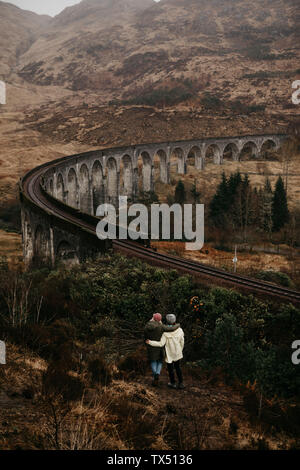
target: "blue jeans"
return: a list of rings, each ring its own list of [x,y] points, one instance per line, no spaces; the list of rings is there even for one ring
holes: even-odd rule
[[[151,367],[153,375],[154,377],[157,373],[159,375],[161,371],[162,367],[162,362],[160,361],[151,361]]]

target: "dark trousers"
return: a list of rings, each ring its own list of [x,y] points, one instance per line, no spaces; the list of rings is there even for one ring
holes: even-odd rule
[[[181,382],[182,384],[183,380],[182,374],[180,366],[180,361],[178,361],[171,363],[167,363],[167,367],[169,375],[170,381],[173,385],[175,382],[175,378],[174,369],[175,369],[178,380],[180,384]]]

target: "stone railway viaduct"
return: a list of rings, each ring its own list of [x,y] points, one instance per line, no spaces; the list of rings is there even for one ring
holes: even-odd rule
[[[125,195],[133,201],[137,199],[140,193],[154,190],[156,165],[159,169],[158,179],[165,184],[170,182],[171,168],[179,174],[186,174],[190,164],[199,170],[204,170],[207,164],[222,165],[224,158],[242,162],[247,152],[247,158],[258,158],[267,147],[278,150],[286,135],[255,135],[233,137],[199,139],[184,141],[145,144],[93,151],[60,159],[33,170],[22,179],[20,185],[24,258],[27,265],[35,264],[37,259],[54,265],[57,260],[78,262],[98,251],[104,250],[108,247],[93,235],[68,222],[52,211],[47,211],[29,197],[26,188],[26,181],[30,179],[31,183],[33,176],[37,170],[42,183],[44,195],[52,204],[77,213],[95,215],[97,207],[103,203],[117,204],[119,195]]]

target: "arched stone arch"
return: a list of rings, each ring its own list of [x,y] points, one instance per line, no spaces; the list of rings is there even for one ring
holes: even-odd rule
[[[127,154],[122,157],[120,165],[120,194],[125,196],[132,197],[133,191],[133,169],[132,158],[128,155]]]
[[[54,194],[54,189],[53,178],[50,178],[48,181],[48,190],[49,194],[53,196]]]
[[[57,177],[56,194],[57,199],[61,200],[61,201],[65,202],[65,186],[62,174],[60,172]]]
[[[115,204],[117,203],[118,193],[118,178],[117,163],[115,159],[116,158],[110,157],[107,162],[107,190],[108,202],[111,203]]]
[[[167,156],[166,152],[162,149],[160,149],[155,152],[154,159],[154,178],[155,182],[159,181],[163,183],[167,183],[168,181],[168,167]]]
[[[90,190],[89,177],[89,173],[87,165],[83,163],[80,168],[79,173],[79,192],[80,210],[83,212],[90,213]]]
[[[253,141],[249,140],[250,141],[245,142],[242,147],[239,158],[240,161],[245,161],[257,158],[259,151],[257,144]]]
[[[276,151],[278,147],[276,143],[273,139],[269,138],[268,138],[263,141],[263,142],[260,149],[260,154],[262,158],[267,159],[271,157],[273,152],[277,152]]]
[[[184,174],[186,172],[185,171],[184,151],[181,147],[177,147],[172,150],[170,159],[170,163],[171,173],[173,173],[173,169],[175,169],[176,173],[180,174]]]
[[[205,162],[208,163],[220,164],[221,162],[221,151],[218,145],[216,144],[211,144],[207,146],[204,153],[205,157]]]
[[[49,235],[46,230],[42,225],[38,225],[35,230],[34,237],[34,260],[35,264],[39,263],[43,263],[47,262],[50,258]]]
[[[223,151],[223,156],[221,157],[225,160],[237,161],[239,158],[239,149],[237,145],[233,142],[229,142],[225,147]]]
[[[199,161],[201,157],[201,151],[199,147],[195,145],[188,151],[187,156],[186,165],[186,169],[187,173],[188,173],[196,169],[201,167],[201,165]]]
[[[79,264],[79,259],[75,249],[72,246],[68,241],[62,240],[58,245],[56,252],[56,258],[57,262],[62,262],[69,265],[75,264]]]
[[[104,192],[103,171],[102,166],[99,160],[96,160],[93,165],[91,174],[92,196],[92,200],[93,214],[97,214],[96,213],[98,206],[104,203]]]
[[[67,201],[68,205],[73,206],[71,207],[77,208],[78,206],[78,181],[75,169],[74,168],[70,168],[67,179],[68,185],[68,192]]]
[[[138,192],[141,193],[146,192],[150,192],[152,188],[152,162],[151,157],[149,153],[145,151],[141,152],[138,158],[137,164],[138,168]]]

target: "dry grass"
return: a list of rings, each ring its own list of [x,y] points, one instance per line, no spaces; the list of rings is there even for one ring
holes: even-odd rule
[[[233,265],[232,260],[234,253],[215,249],[207,242],[202,249],[203,250],[193,252],[185,251],[185,244],[181,242],[152,242],[152,246],[156,247],[160,251],[173,254],[205,264],[228,270],[233,272]],[[246,253],[238,253],[238,272],[245,273],[266,270],[282,271],[283,272],[292,273],[294,269],[294,258],[288,257],[284,255],[280,255],[264,253]]]
[[[59,394],[51,397],[43,395],[41,386],[43,373],[48,363],[35,355],[8,343],[7,348],[7,365],[0,368],[0,450],[11,449],[118,450],[148,449],[159,450],[226,449],[256,449],[262,446],[270,449],[289,448],[296,441],[282,431],[275,433],[271,431],[251,416],[244,405],[244,395],[240,387],[235,388],[224,384],[222,376],[217,373],[207,376],[202,373],[196,375],[194,370],[183,367],[186,389],[182,391],[170,391],[167,386],[167,371],[163,369],[159,387],[155,389],[151,387],[150,367],[145,375],[138,376],[131,380],[115,380],[107,387],[97,386],[92,388],[87,381],[85,391],[81,399],[66,403]]]

